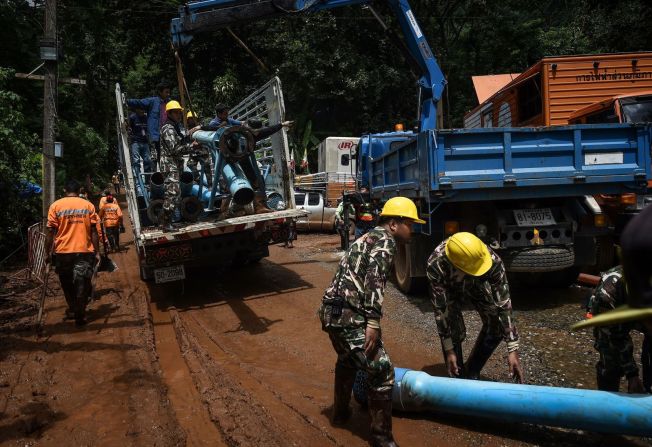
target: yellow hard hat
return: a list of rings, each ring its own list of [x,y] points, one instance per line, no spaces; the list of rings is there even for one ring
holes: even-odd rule
[[[174,100],[172,100],[166,103],[166,112],[168,112],[174,110],[178,110],[183,111],[183,109],[179,102]]]
[[[197,115],[192,111],[188,111],[187,114],[186,118],[188,119],[189,118],[197,118]]]
[[[390,217],[398,217],[411,219],[415,223],[423,224],[427,223],[423,220],[418,218],[417,208],[413,201],[405,197],[393,197],[386,202],[380,215]]]
[[[492,267],[492,259],[487,247],[478,237],[471,233],[465,232],[458,232],[451,236],[448,240],[445,247],[445,252],[447,257],[455,267],[472,276],[480,276],[486,273]]]

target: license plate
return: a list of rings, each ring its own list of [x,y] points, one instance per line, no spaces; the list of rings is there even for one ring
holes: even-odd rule
[[[514,210],[514,216],[518,226],[537,226],[554,225],[556,222],[550,208],[544,208],[542,209]]]
[[[183,265],[178,265],[154,270],[155,280],[156,284],[163,283],[185,279],[185,270]]]
[[[623,152],[610,152],[606,153],[589,153],[585,154],[585,165],[589,166],[590,165],[621,164],[625,163],[624,162],[624,156]]]

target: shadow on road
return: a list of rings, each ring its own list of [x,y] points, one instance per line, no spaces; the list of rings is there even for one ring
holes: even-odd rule
[[[210,268],[193,269],[187,272],[187,279],[181,284],[180,282],[160,285],[148,284],[153,303],[163,312],[173,305],[179,312],[228,305],[240,320],[240,326],[228,332],[245,331],[253,335],[266,332],[270,326],[283,320],[271,320],[258,315],[247,305],[247,301],[267,298],[292,292],[314,289],[313,284],[304,280],[297,272],[266,259],[258,263],[239,268],[224,269]]]

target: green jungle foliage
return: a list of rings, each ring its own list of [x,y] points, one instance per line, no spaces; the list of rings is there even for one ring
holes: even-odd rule
[[[196,108],[202,118],[211,118],[215,102],[234,103],[275,74],[283,81],[287,118],[298,121],[289,138],[299,159],[306,148],[312,161],[315,142],[331,135],[357,135],[369,131],[386,131],[399,121],[408,129],[416,125],[417,105],[416,79],[400,49],[401,33],[388,7],[379,0],[373,3],[390,27],[385,33],[369,11],[358,6],[342,8],[316,14],[298,14],[232,27],[233,31],[267,67],[267,72],[223,29],[198,35],[190,46],[181,52],[185,76]],[[446,127],[461,126],[464,113],[477,104],[471,81],[471,75],[519,72],[546,55],[652,50],[652,4],[644,0],[617,1],[595,0],[542,0],[534,3],[514,0],[412,0],[413,10],[449,83],[441,106]],[[99,190],[117,167],[113,88],[119,81],[129,97],[151,96],[161,78],[177,82],[168,26],[181,2],[174,0],[129,1],[125,0],[58,0],[58,33],[64,54],[58,76],[86,79],[86,86],[61,84],[58,96],[58,139],[65,143],[65,155],[57,164],[57,179],[59,186],[67,176],[90,181]],[[20,180],[39,180],[39,157],[42,128],[42,82],[14,79],[11,71],[28,73],[39,65],[38,40],[43,35],[44,1],[6,0],[0,2],[0,65],[2,72],[0,95],[0,171],[4,194],[0,232],[0,244],[0,257],[17,239],[6,239],[40,217],[17,200],[10,187]]]

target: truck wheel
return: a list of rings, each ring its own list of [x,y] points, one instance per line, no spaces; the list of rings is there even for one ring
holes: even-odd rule
[[[394,262],[394,274],[397,286],[403,293],[411,294],[425,290],[426,279],[422,277],[412,277],[410,274],[410,264],[411,260],[409,244],[406,244],[402,242],[397,242],[397,250]]]
[[[560,247],[542,247],[540,248],[504,251],[499,254],[505,265],[507,272],[532,273],[557,272],[574,266],[575,260],[574,252],[572,248]]]
[[[147,282],[151,282],[153,279],[153,273],[151,269],[144,267],[140,266],[140,277],[142,281]]]

